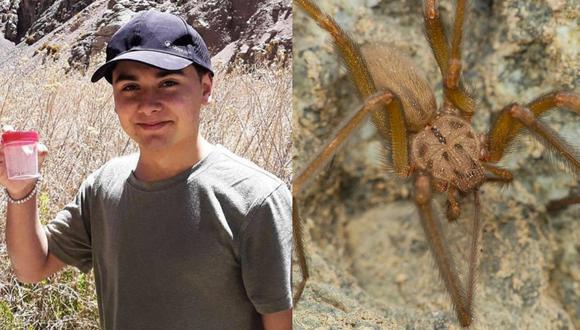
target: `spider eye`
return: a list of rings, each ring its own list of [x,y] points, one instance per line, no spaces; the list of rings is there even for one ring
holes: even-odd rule
[[[464,127],[464,123],[462,123],[458,121],[450,121],[449,123],[449,127],[452,129],[459,129],[463,127]]]

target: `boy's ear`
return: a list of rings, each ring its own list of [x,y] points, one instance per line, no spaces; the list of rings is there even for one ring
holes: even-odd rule
[[[211,100],[212,89],[213,85],[213,81],[209,74],[204,74],[204,75],[201,80],[202,99],[202,103],[203,105],[207,105]]]

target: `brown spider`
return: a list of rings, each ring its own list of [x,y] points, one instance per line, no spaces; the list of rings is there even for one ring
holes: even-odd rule
[[[332,156],[336,150],[369,113],[379,133],[391,150],[393,168],[400,177],[414,177],[415,201],[430,248],[461,325],[465,327],[472,323],[473,305],[477,260],[478,237],[481,229],[478,187],[489,181],[512,181],[510,172],[495,165],[507,152],[506,148],[525,127],[539,137],[542,142],[562,156],[574,172],[580,170],[580,160],[574,149],[561,139],[557,133],[536,119],[546,111],[560,107],[580,112],[580,96],[566,92],[555,92],[544,95],[525,105],[512,104],[504,108],[494,122],[487,134],[477,134],[470,125],[475,109],[475,102],[465,91],[461,78],[461,44],[465,7],[465,1],[457,1],[451,43],[446,37],[436,1],[425,1],[424,15],[426,35],[443,77],[444,101],[439,110],[430,86],[407,58],[391,48],[374,45],[360,47],[329,17],[308,0],[296,0],[296,4],[332,36],[337,50],[352,78],[364,103],[323,148],[321,152],[295,178],[293,185],[294,195],[298,194],[307,182]],[[447,217],[451,222],[460,216],[458,195],[473,194],[475,211],[471,237],[466,284],[461,283],[432,206],[432,191],[447,193]],[[297,255],[304,278],[297,290],[295,299],[299,299],[308,276],[301,235],[301,224],[298,220],[298,208],[294,207],[294,223]]]

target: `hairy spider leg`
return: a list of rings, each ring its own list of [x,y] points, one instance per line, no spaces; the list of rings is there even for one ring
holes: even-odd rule
[[[377,92],[374,81],[359,47],[352,39],[331,17],[326,14],[310,0],[296,0],[296,2],[318,25],[329,33],[333,39],[337,51],[344,62],[349,73],[362,99],[366,99]],[[388,141],[392,149],[392,159],[394,168],[397,173],[404,177],[408,176],[410,172],[407,128],[405,122],[404,111],[400,102],[390,102],[385,106],[372,112],[372,119],[373,123],[383,138]]]
[[[555,211],[563,208],[567,206],[580,203],[580,196],[571,196],[560,199],[551,201],[547,206],[546,209],[549,211]]]
[[[475,294],[476,284],[476,278],[479,253],[479,241],[481,232],[482,224],[480,212],[481,208],[479,194],[479,190],[475,189],[473,192],[474,204],[474,218],[472,228],[470,247],[470,254],[468,262],[469,266],[468,267],[466,298],[466,309],[471,312],[471,318],[473,321],[473,302]]]
[[[569,165],[577,171],[580,170],[580,157],[572,147],[561,138],[559,134],[538,120],[539,117],[548,111],[557,108],[563,108],[568,109],[580,114],[580,95],[569,92],[557,91],[540,96],[523,107],[517,104],[510,104],[503,109],[491,127],[488,134],[489,154],[486,161],[496,163],[500,161],[506,153],[506,149],[517,135],[522,132],[524,127],[536,134],[540,141],[565,159]]]
[[[465,0],[457,0],[451,51],[451,58],[449,54],[449,44],[438,9],[438,5],[436,0],[426,0],[424,3],[424,20],[426,36],[439,67],[444,81],[444,98],[460,110],[466,120],[470,120],[475,110],[475,102],[466,92],[460,77],[461,69],[461,38],[463,33],[463,29],[465,6]]]
[[[314,158],[308,162],[306,166],[293,181],[292,186],[292,191],[294,196],[301,192],[307,183],[332,157],[344,142],[363,121],[372,110],[376,109],[378,104],[382,103],[386,104],[400,101],[391,93],[386,91],[377,93],[366,100],[362,106],[340,126]],[[302,222],[299,216],[298,204],[293,196],[293,231],[295,246],[300,268],[302,275],[302,279],[298,286],[294,295],[294,305],[298,302],[301,296],[309,276],[309,271],[305,256],[306,256],[303,239],[303,227]]]
[[[466,327],[470,326],[473,320],[473,300],[475,293],[475,283],[477,266],[479,233],[481,229],[479,196],[477,190],[474,191],[474,204],[475,208],[470,247],[469,263],[466,287],[464,290],[451,254],[447,245],[438,215],[433,209],[432,197],[432,185],[430,176],[424,173],[419,173],[415,179],[415,202],[420,214],[421,224],[423,228],[442,279],[449,294],[457,317],[462,327]]]
[[[489,172],[494,175],[490,176],[486,174],[486,182],[501,182],[508,183],[512,181],[513,181],[513,176],[511,172],[505,169],[496,166],[492,164],[484,163],[483,162],[483,167]]]
[[[435,0],[428,0],[424,2],[424,20],[426,37],[429,43],[441,72],[441,76],[445,77],[447,73],[447,65],[449,61],[449,57],[448,42]]]
[[[576,172],[580,171],[580,156],[575,149],[571,146],[556,132],[538,119],[542,115],[551,109],[562,108],[568,109],[580,114],[580,95],[569,92],[557,91],[540,96],[523,107],[517,104],[510,104],[503,109],[488,132],[489,151],[486,161],[498,163],[504,156],[508,147],[513,140],[525,127],[534,134],[539,141],[558,155],[562,156],[566,164]],[[556,210],[574,204],[580,203],[580,196],[572,196],[549,202],[547,210]],[[491,164],[484,164],[489,169]]]
[[[306,261],[306,252],[304,247],[303,232],[303,224],[300,215],[297,202],[295,197],[293,195],[292,201],[292,205],[293,239],[294,243],[299,266],[302,276],[302,278],[299,284],[294,293],[293,300],[293,305],[296,306],[302,294],[309,276],[309,272],[308,265]]]
[[[457,190],[458,189],[453,186],[449,186],[447,190],[447,217],[449,221],[453,221],[458,219],[461,213],[460,205],[459,204],[456,196]]]
[[[297,193],[301,191],[308,180],[312,178],[331,158],[337,151],[344,142],[363,121],[371,111],[375,110],[379,104],[388,104],[392,102],[401,102],[390,92],[385,91],[376,93],[370,97],[349,117],[343,122],[319,151],[311,160],[306,163],[308,164],[295,178],[292,184],[293,192]]]
[[[456,2],[454,22],[451,46],[451,56],[449,60],[447,72],[447,77],[444,79],[446,87],[450,89],[457,89],[459,85],[459,79],[461,72],[461,48],[463,32],[463,27],[465,19],[465,0],[458,0]]]

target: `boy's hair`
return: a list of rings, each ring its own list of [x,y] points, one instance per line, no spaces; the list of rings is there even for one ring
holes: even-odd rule
[[[211,80],[212,78],[213,80],[213,73],[209,70],[195,63],[192,63],[192,65],[196,71],[200,81],[200,83],[202,79],[205,74],[209,74]]]

